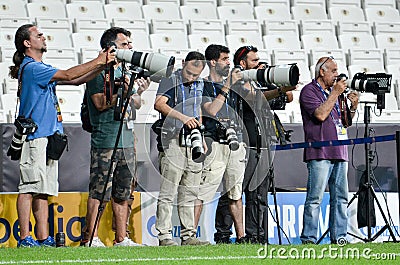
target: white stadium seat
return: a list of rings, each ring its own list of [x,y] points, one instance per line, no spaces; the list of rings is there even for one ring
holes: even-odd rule
[[[318,33],[317,33],[302,35],[301,38],[302,45],[304,49],[308,50],[316,48],[333,49],[338,49],[338,43],[335,35],[329,32],[323,33],[325,32],[320,32]]]
[[[365,18],[363,10],[359,7],[353,6],[334,6],[329,8],[329,12],[328,12],[331,19],[336,22],[337,21],[341,21],[341,22],[345,21],[352,22],[358,22],[365,21]]]
[[[142,19],[143,17],[141,6],[139,3],[133,2],[115,2],[108,4],[104,5],[104,7],[105,17],[110,20],[114,18],[123,19],[128,19],[132,20],[137,19]]]
[[[337,25],[337,29],[338,35],[357,32],[355,33],[361,33],[372,34],[371,28],[371,24],[369,22],[363,21],[357,22],[339,21]]]
[[[100,49],[100,40],[102,33],[103,32],[91,31],[80,31],[82,32],[72,33],[72,40],[74,44],[75,49],[78,51],[82,48],[93,48],[101,50]]]
[[[144,18],[148,20],[155,19],[180,19],[179,6],[171,3],[153,3],[155,4],[143,5],[142,8]]]
[[[149,31],[149,27],[147,21],[144,19],[128,19],[114,18],[112,21],[113,26],[126,28],[126,29],[131,31],[133,33],[138,31],[147,33],[148,35]]]
[[[397,9],[390,7],[380,6],[376,6],[378,7],[368,7],[364,9],[365,13],[366,20],[370,22],[399,22],[400,20],[399,12]]]
[[[209,32],[221,34],[223,36],[225,35],[225,31],[224,24],[221,20],[217,19],[204,20],[204,19],[194,19],[189,21],[189,32],[192,34],[203,32],[209,33],[207,32]]]
[[[27,17],[27,14],[24,1],[8,0],[2,0],[0,4],[1,4],[0,13],[0,17],[4,18],[7,17],[12,17],[10,18],[17,17]]]
[[[153,49],[166,48],[183,49],[187,49],[188,47],[187,35],[185,33],[171,32],[173,33],[164,32],[160,32],[162,33],[158,33],[150,34],[150,39],[151,45]]]
[[[202,51],[204,51],[207,46],[211,44],[215,44],[226,45],[225,41],[224,36],[214,33],[209,33],[203,32],[201,33],[189,34],[188,37],[189,41],[189,45],[191,49],[198,49]]]
[[[169,33],[178,32],[187,34],[186,23],[181,19],[152,19],[151,22],[151,31],[152,33],[171,32]]]
[[[234,4],[236,5],[222,6],[218,6],[217,9],[218,14],[220,19],[223,20],[232,20],[236,19],[247,20],[254,20],[253,9],[250,5],[246,4]]]
[[[359,33],[353,32],[355,33],[350,33],[342,34],[338,36],[339,43],[341,48],[346,50],[352,48],[369,49],[373,48],[372,49],[376,48],[374,37],[371,35],[363,33],[357,34]]]
[[[94,19],[104,19],[105,17],[103,8],[103,4],[99,2],[85,1],[87,2],[75,2],[66,4],[66,6],[67,14],[68,18],[82,18],[89,19],[87,18]]]
[[[398,33],[385,33],[377,34],[375,37],[377,48],[385,49],[388,48],[388,49],[395,48],[400,48],[400,32]]]
[[[67,15],[65,6],[66,5],[59,1],[47,1],[43,2],[39,2],[27,3],[26,7],[28,12],[29,17],[33,17],[60,18],[65,18],[68,16]]]
[[[280,34],[282,33],[287,34],[292,34],[299,35],[299,31],[297,22],[294,20],[265,20],[263,26],[265,34],[266,35],[277,33]]]
[[[255,16],[259,21],[270,20],[289,20],[291,19],[291,15],[289,9],[286,5],[281,4],[277,4],[272,4],[256,6],[254,8]]]
[[[237,34],[229,34],[225,36],[227,45],[231,50],[235,50],[240,47],[243,46],[251,45],[255,46],[260,49],[263,48],[263,42],[259,34],[250,32],[249,33]]]
[[[253,32],[257,33],[261,35],[261,27],[259,22],[255,20],[249,20],[251,21],[245,20],[228,20],[226,24],[226,26],[227,34],[231,34],[247,32]]]
[[[385,6],[389,7],[396,8],[396,0],[362,0],[364,5],[364,8],[371,7],[380,7]]]
[[[273,35],[267,35],[263,36],[264,45],[267,50],[283,49],[290,50],[296,50],[301,49],[300,41],[299,40],[297,35],[289,34],[278,34],[274,33]]]
[[[382,50],[378,49],[350,49],[349,52],[348,57],[348,61],[350,65],[368,65],[372,64],[377,65],[382,69],[384,68],[384,63],[383,54]]]
[[[355,6],[361,8],[361,0],[327,0],[327,9],[329,9],[329,7],[338,6]]]
[[[186,21],[194,19],[216,19],[218,18],[217,11],[216,7],[211,4],[204,3],[200,4],[192,5],[194,4],[179,6],[182,18]]]
[[[335,34],[335,25],[333,24],[331,20],[304,20],[300,21],[300,31],[301,35],[308,34],[323,32],[325,33],[329,33]]]
[[[315,20],[322,19],[326,20],[328,18],[325,10],[326,9],[321,6],[313,5],[296,5],[291,7],[292,14],[294,19],[297,20]]]
[[[100,19],[82,18],[75,18],[74,21],[74,32],[87,31],[92,31],[90,30],[97,31],[104,31],[110,27],[110,22],[106,19]]]

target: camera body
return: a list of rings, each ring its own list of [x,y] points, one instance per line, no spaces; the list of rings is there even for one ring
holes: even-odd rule
[[[228,144],[230,150],[235,151],[239,148],[239,139],[236,130],[237,126],[235,124],[232,120],[220,120],[217,124],[217,133],[219,140],[220,143]]]
[[[14,124],[15,125],[17,130],[23,135],[26,135],[34,133],[37,129],[37,126],[34,121],[30,118],[26,118],[23,116],[18,116],[15,121]]]
[[[179,143],[181,147],[191,147],[192,149],[192,160],[195,162],[200,163],[204,161],[205,159],[205,151],[203,145],[203,135],[205,128],[203,125],[196,127],[198,128],[189,129],[186,125],[182,127],[182,128],[179,135]]]

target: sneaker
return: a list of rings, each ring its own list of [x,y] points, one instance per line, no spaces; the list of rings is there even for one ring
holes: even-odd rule
[[[248,244],[250,243],[250,239],[248,237],[244,236],[238,239],[236,239],[235,243],[238,244]]]
[[[178,246],[178,243],[177,243],[171,239],[167,238],[168,239],[159,240],[159,246]]]
[[[56,245],[56,244],[53,237],[49,236],[42,242],[38,242],[40,246],[51,247],[55,247]]]
[[[184,240],[182,239],[181,245],[210,245],[210,242],[206,241],[201,241],[198,239],[194,237],[189,237],[188,239]]]
[[[136,243],[127,237],[125,237],[123,241],[114,243],[115,248],[116,247],[121,246],[143,246],[140,244]]]
[[[91,247],[105,247],[104,243],[97,237],[93,237],[93,238],[92,242]],[[86,245],[84,246],[89,247],[90,243],[90,240],[84,244]]]
[[[20,239],[18,242],[17,247],[36,247],[40,246],[38,242],[31,237],[33,236],[29,236],[27,237],[22,240]]]

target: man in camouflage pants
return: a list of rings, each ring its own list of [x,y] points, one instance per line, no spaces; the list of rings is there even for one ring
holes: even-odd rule
[[[93,130],[91,134],[91,157],[89,191],[86,220],[82,242],[85,246],[89,246],[89,239],[93,233],[92,247],[105,247],[104,243],[98,238],[98,223],[95,230],[94,228],[100,203],[106,204],[110,200],[115,218],[115,237],[114,246],[137,246],[138,244],[132,241],[127,235],[128,202],[131,197],[131,186],[135,187],[136,181],[134,177],[135,162],[134,135],[132,131],[131,122],[124,120],[122,132],[117,146],[115,160],[107,184],[107,177],[111,162],[111,157],[115,144],[120,121],[114,121],[114,108],[116,100],[116,95],[113,95],[109,103],[104,95],[105,73],[103,72],[87,83],[88,104],[91,123]],[[114,27],[105,31],[100,41],[102,48],[107,47],[110,43],[114,43],[118,49],[129,49],[129,31],[121,28]],[[148,85],[144,79],[135,80],[139,88],[136,95],[131,95],[131,102],[130,109],[140,107],[140,100],[139,96],[143,90]],[[113,66],[115,80],[122,78],[122,67],[120,63],[118,63]],[[102,198],[105,187],[106,187],[104,198]],[[126,75],[125,80],[129,82]]]

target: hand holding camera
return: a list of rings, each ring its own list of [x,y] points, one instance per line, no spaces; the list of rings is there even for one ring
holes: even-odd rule
[[[101,64],[108,64],[116,61],[116,49],[113,45],[106,50],[101,50],[97,58],[98,59],[100,60]]]

